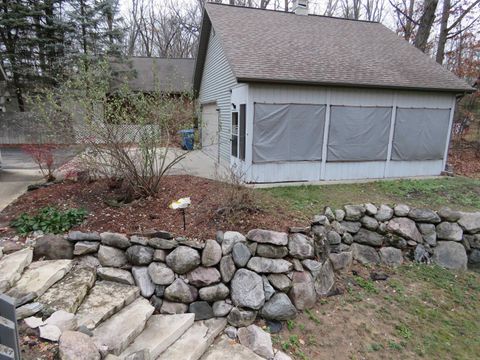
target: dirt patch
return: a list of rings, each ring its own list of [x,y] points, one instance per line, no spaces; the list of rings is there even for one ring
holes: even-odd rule
[[[231,230],[245,232],[254,228],[265,228],[284,232],[288,226],[305,225],[306,219],[298,212],[293,212],[267,195],[258,194],[261,198],[252,209],[245,209],[233,216],[225,217],[218,211],[228,205],[228,192],[223,184],[211,180],[188,176],[166,176],[162,188],[157,197],[137,200],[128,204],[111,206],[111,201],[120,195],[117,191],[110,188],[108,182],[101,180],[89,183],[68,181],[26,193],[0,213],[0,220],[8,222],[25,212],[29,213],[46,206],[54,206],[61,209],[76,208],[85,208],[89,213],[88,217],[77,229],[89,231],[112,231],[126,233],[139,232],[150,229],[159,229],[169,231],[178,236],[186,236],[203,240],[214,237],[217,230]],[[191,197],[192,204],[186,213],[186,230],[184,231],[181,213],[177,210],[168,209],[168,205],[174,200],[187,196]]]
[[[451,149],[449,153],[448,163],[453,166],[455,174],[476,178],[480,178],[480,158],[477,153],[473,147],[465,147],[458,145],[458,147]]]

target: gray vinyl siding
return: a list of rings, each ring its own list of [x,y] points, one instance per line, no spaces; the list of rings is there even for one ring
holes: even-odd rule
[[[230,133],[231,101],[231,89],[237,82],[222,48],[218,35],[214,35],[214,32],[212,28],[206,56],[200,89],[199,98],[200,104],[204,104],[216,102],[220,111],[219,116],[219,124],[220,130],[219,142],[220,160],[230,162]]]

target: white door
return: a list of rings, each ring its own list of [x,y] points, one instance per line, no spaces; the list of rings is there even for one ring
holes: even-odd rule
[[[202,151],[216,158],[214,159],[218,159],[219,153],[218,144],[219,146],[219,126],[217,106],[216,103],[212,104],[202,105],[202,127],[201,131],[202,135]]]

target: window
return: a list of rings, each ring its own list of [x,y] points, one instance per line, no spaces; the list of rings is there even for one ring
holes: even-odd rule
[[[231,151],[231,155],[234,157],[238,157],[238,112],[232,112],[231,133],[231,147],[232,145]]]
[[[258,163],[288,161],[316,161],[321,160],[326,109],[326,105],[298,104],[272,104],[256,103],[254,108],[253,141],[253,162]]]
[[[364,107],[342,106],[331,106],[329,133],[328,142],[327,161],[377,161],[386,160],[387,157],[392,107]]]

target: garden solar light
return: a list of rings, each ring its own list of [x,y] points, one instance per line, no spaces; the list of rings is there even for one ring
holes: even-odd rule
[[[186,229],[185,209],[191,204],[191,200],[190,197],[184,197],[186,198],[181,198],[177,200],[172,202],[169,206],[169,208],[176,210],[180,210],[182,211],[183,219],[183,227],[185,231]]]

